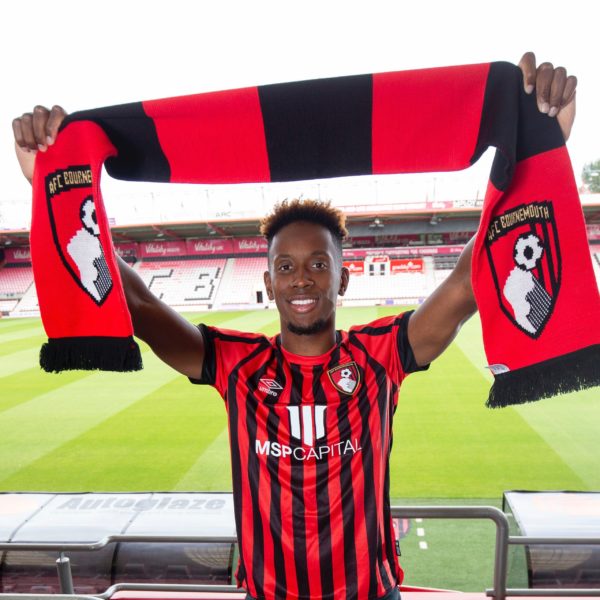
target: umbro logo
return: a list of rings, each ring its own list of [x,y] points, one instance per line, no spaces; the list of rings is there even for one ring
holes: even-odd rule
[[[259,380],[258,389],[261,391],[271,396],[278,397],[279,393],[283,388],[276,380],[268,378],[262,378]]]

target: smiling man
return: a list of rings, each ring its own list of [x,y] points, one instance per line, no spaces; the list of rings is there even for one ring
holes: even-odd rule
[[[391,520],[389,497],[389,456],[392,440],[392,421],[399,385],[407,373],[424,368],[415,359],[408,337],[411,313],[386,318],[342,332],[335,329],[336,298],[345,293],[350,276],[342,264],[342,240],[346,233],[343,214],[324,202],[295,200],[282,203],[263,221],[261,231],[269,243],[269,270],[264,274],[268,297],[277,303],[282,332],[273,338],[200,326],[206,349],[200,378],[194,382],[213,385],[227,401],[232,458],[233,485],[242,560],[236,576],[253,598],[291,597],[296,598],[393,598],[401,578]],[[465,316],[476,310],[472,297],[464,303]],[[419,345],[420,334],[417,326],[415,342]],[[468,267],[456,271],[468,275]]]
[[[402,572],[398,563],[390,511],[389,488],[389,458],[392,442],[392,424],[400,385],[408,373],[424,369],[449,345],[463,322],[476,311],[470,269],[472,242],[467,245],[453,272],[416,311],[388,317],[343,332],[335,329],[336,298],[345,294],[350,277],[342,262],[342,241],[346,233],[343,214],[326,203],[296,200],[279,204],[263,221],[261,230],[268,242],[268,268],[264,280],[269,298],[277,303],[282,333],[270,338],[260,334],[225,330],[204,325],[196,327],[150,293],[137,273],[120,260],[121,275],[135,332],[161,359],[195,383],[213,385],[226,401],[229,428],[236,523],[241,554],[236,577],[252,599],[396,600]],[[567,139],[574,119],[575,78],[546,62],[536,68],[534,54],[526,53],[520,62],[527,94],[535,90],[540,111],[557,118]],[[25,177],[32,180],[35,152],[53,144],[65,113],[59,106],[49,110],[39,106],[13,121],[17,155]]]

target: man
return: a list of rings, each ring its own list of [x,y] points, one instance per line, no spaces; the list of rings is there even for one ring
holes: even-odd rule
[[[328,205],[313,201],[281,203],[261,224],[269,246],[265,285],[269,298],[275,301],[280,315],[281,333],[274,337],[192,325],[149,292],[137,274],[120,260],[121,275],[136,335],[146,341],[160,358],[194,382],[213,385],[227,401],[236,521],[240,547],[240,564],[236,576],[251,598],[396,599],[402,575],[397,559],[390,516],[388,460],[392,441],[392,422],[399,386],[409,372],[425,369],[451,342],[463,322],[476,311],[470,272],[472,242],[468,244],[453,272],[415,313],[406,313],[340,332],[335,329],[336,299],[346,291],[350,277],[342,262],[342,239],[346,233],[342,214]],[[526,92],[536,91],[539,109],[551,117],[558,117],[566,139],[573,123],[576,79],[546,62],[536,69],[535,56],[528,52],[521,60]],[[62,109],[38,107],[12,122],[21,169],[30,181],[33,175],[33,153],[52,144],[65,113]]]

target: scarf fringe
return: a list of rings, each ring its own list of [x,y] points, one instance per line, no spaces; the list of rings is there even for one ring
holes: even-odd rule
[[[142,370],[143,366],[139,346],[132,337],[91,337],[76,337],[49,339],[40,349],[40,367],[46,371],[58,373],[67,370],[96,370],[126,372]]]
[[[596,344],[568,354],[513,371],[496,376],[486,404],[490,408],[497,408],[526,403],[561,394],[577,391],[596,386],[600,386],[600,345]]]

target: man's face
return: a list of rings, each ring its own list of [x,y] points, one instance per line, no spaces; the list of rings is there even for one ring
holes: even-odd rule
[[[348,283],[348,271],[342,268],[340,254],[328,229],[320,225],[301,221],[285,226],[273,238],[269,254],[269,271],[265,272],[265,284],[269,298],[275,301],[280,315],[282,327],[297,335],[311,335],[335,327],[335,311],[337,295],[344,293]]]

